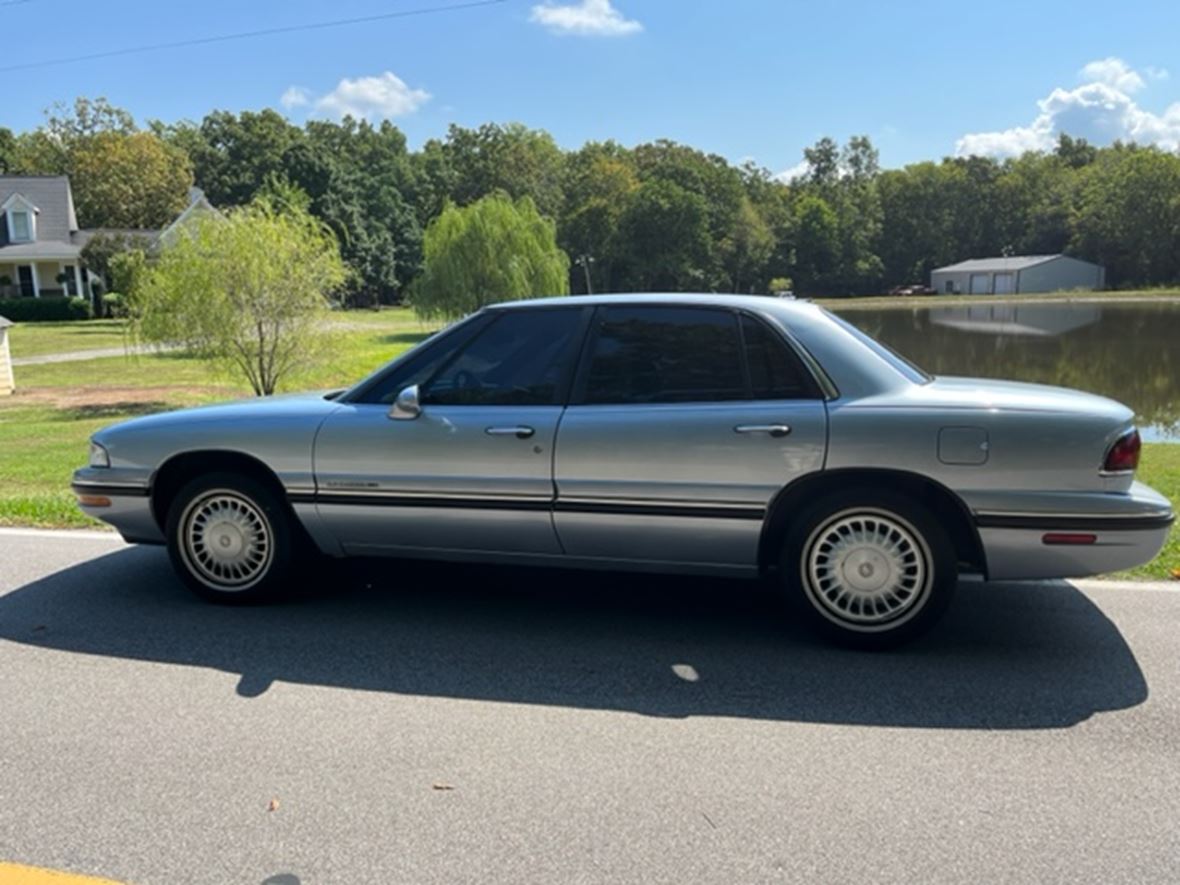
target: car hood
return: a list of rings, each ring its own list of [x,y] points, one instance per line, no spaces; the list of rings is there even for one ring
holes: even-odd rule
[[[330,391],[315,392],[253,398],[177,410],[139,417],[106,428],[94,437],[101,442],[104,435],[159,430],[181,430],[187,427],[254,422],[269,423],[273,421],[287,422],[303,418],[311,420],[322,418],[338,407]]]
[[[982,408],[993,410],[1086,414],[1106,417],[1114,421],[1129,421],[1133,416],[1133,411],[1125,405],[1108,398],[1077,390],[1047,385],[966,377],[940,376],[926,384],[913,387],[907,397],[916,405],[946,408]]]

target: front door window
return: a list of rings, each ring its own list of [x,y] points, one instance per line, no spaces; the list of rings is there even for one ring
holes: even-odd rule
[[[573,356],[572,339],[579,325],[581,311],[568,309],[537,310],[507,312],[498,317],[467,346],[429,379],[422,389],[423,405],[468,405],[491,406],[558,405],[563,397],[563,384]]]

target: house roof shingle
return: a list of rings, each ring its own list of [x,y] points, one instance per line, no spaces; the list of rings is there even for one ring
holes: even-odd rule
[[[161,234],[161,230],[151,229],[111,228],[97,228],[75,231],[70,239],[73,244],[83,248],[96,236],[101,235],[121,237],[142,241],[145,247],[155,243]]]
[[[39,238],[36,242],[24,242],[0,247],[0,260],[7,262],[37,260],[72,260],[78,258],[81,253],[81,248],[77,245],[68,242],[52,241],[43,241]]]
[[[39,209],[36,222],[38,241],[55,241],[69,244],[71,232],[79,229],[68,178],[64,176],[0,176],[0,205],[15,194],[19,194]]]

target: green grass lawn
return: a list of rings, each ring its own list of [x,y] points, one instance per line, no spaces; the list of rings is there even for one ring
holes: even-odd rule
[[[15,368],[18,394],[0,400],[0,525],[55,527],[96,526],[76,508],[67,484],[73,470],[85,462],[88,436],[102,427],[140,414],[251,395],[246,384],[219,374],[200,361],[176,353],[107,358]],[[427,335],[432,328],[421,325],[407,309],[333,314],[332,323],[339,337],[337,358],[324,366],[287,380],[285,390],[347,386]],[[1138,477],[1164,494],[1180,509],[1180,444],[1146,444]],[[1174,527],[1164,551],[1154,562],[1129,573],[1141,578],[1167,578],[1180,568],[1180,529]],[[77,340],[68,332],[34,326],[17,326],[28,332],[25,345],[44,349],[44,342]],[[43,324],[53,326],[85,324]]]
[[[89,436],[101,427],[141,414],[252,395],[248,385],[182,353],[120,356],[14,368],[17,394],[0,399],[0,524],[48,527],[80,527],[97,525],[78,511],[67,485],[72,471],[85,461]],[[422,325],[408,309],[333,313],[330,323],[337,337],[336,357],[324,365],[291,376],[283,385],[284,390],[331,388],[350,385],[428,335],[437,325]],[[114,321],[94,321],[98,330],[92,339],[85,337],[85,323],[19,324],[13,328],[15,356],[24,356],[123,344],[122,328]]]
[[[1170,443],[1144,444],[1137,478],[1169,498],[1175,511],[1180,512],[1180,444]],[[1161,553],[1153,562],[1133,570],[1129,575],[1147,578],[1180,578],[1180,522],[1172,525],[1168,541]]]
[[[106,348],[122,347],[125,343],[124,323],[116,320],[92,320],[83,322],[19,323],[10,328],[10,349],[13,358],[19,358]]]

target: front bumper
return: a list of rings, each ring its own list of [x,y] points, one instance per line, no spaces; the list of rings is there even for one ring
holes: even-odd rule
[[[128,476],[109,468],[83,468],[75,472],[70,488],[79,498],[79,507],[87,515],[111,525],[130,543],[164,544],[165,539],[152,510],[149,485],[140,478]]]
[[[1141,483],[1135,483],[1126,494],[1077,493],[1024,496],[1018,508],[1004,510],[973,508],[987,563],[987,574],[991,580],[1012,580],[1079,577],[1115,572],[1139,566],[1154,559],[1166,542],[1175,517],[1168,499]]]

